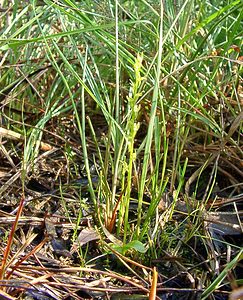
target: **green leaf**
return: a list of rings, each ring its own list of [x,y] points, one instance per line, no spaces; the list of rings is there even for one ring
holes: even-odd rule
[[[135,240],[131,242],[130,242],[122,247],[125,248],[131,249],[132,248],[141,253],[145,253],[146,251],[145,247],[144,246],[140,241],[136,240]]]
[[[145,253],[146,251],[145,247],[144,246],[140,241],[136,240],[130,242],[126,244],[125,244],[122,246],[117,245],[113,245],[113,248],[120,253],[124,254],[123,255],[128,251],[132,249],[133,249],[141,253]]]

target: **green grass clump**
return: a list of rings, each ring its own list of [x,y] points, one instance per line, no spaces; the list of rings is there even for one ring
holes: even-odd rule
[[[0,190],[1,196],[15,180],[21,187],[21,193],[24,197],[29,193],[25,186],[33,174],[41,174],[40,163],[48,160],[49,168],[44,167],[53,178],[52,184],[55,189],[58,182],[69,184],[82,175],[86,180],[86,187],[72,188],[72,198],[61,191],[61,205],[74,228],[73,241],[78,238],[80,221],[86,216],[82,209],[88,205],[92,219],[92,226],[97,228],[101,242],[98,247],[101,255],[115,255],[127,265],[119,255],[139,263],[151,266],[159,261],[158,270],[168,278],[179,271],[188,272],[195,278],[201,277],[204,299],[216,290],[223,281],[225,285],[234,287],[226,273],[235,269],[242,255],[239,244],[233,244],[234,249],[228,269],[219,266],[217,239],[207,228],[203,220],[220,198],[233,199],[242,192],[240,163],[242,155],[241,133],[242,125],[242,5],[241,1],[178,1],[94,1],[52,0],[32,1],[25,3],[3,1],[0,30],[0,73],[1,127],[19,134],[17,144],[11,140],[1,146],[1,156],[7,158],[6,167],[12,167],[12,172],[19,174],[11,181],[5,181]],[[195,268],[189,264],[192,255],[200,266]],[[200,264],[204,259],[207,266],[206,272]],[[87,249],[80,254],[86,261]],[[88,193],[88,201],[84,196],[84,192],[88,187]],[[171,275],[167,268],[172,265],[174,269]],[[231,242],[225,240],[225,246],[230,247]],[[237,275],[233,276],[237,287]]]

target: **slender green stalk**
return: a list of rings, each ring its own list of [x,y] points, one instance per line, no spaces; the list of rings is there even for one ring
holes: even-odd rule
[[[164,2],[160,1],[160,15],[159,36],[158,53],[157,64],[157,68],[155,74],[154,91],[153,89],[152,103],[150,115],[150,121],[147,135],[143,161],[143,165],[140,185],[139,189],[138,208],[137,234],[138,237],[140,234],[140,228],[142,213],[142,204],[144,192],[145,185],[148,171],[148,163],[151,153],[151,148],[154,126],[155,118],[157,106],[159,95],[159,84],[161,72],[161,66],[163,47],[162,49],[163,41],[163,16],[164,12],[163,7],[163,3]]]
[[[143,56],[138,54],[137,58],[134,65],[135,81],[132,85],[131,94],[128,98],[129,107],[128,114],[128,122],[127,126],[128,134],[128,163],[126,168],[127,172],[127,180],[126,189],[124,197],[125,216],[124,217],[124,234],[123,238],[124,244],[126,243],[128,227],[128,219],[130,207],[130,198],[132,187],[133,166],[136,159],[136,154],[134,151],[134,147],[135,137],[139,128],[139,124],[137,121],[139,110],[139,106],[137,103],[139,98],[141,94],[139,91],[140,86],[143,79],[140,74],[141,72]]]
[[[237,255],[233,258],[221,272],[217,277],[204,291],[201,296],[202,297],[201,299],[203,300],[208,299],[208,298],[213,292],[215,290],[219,287],[220,283],[224,280],[229,272],[234,269],[239,261],[242,260],[243,256],[243,250],[241,249]]]

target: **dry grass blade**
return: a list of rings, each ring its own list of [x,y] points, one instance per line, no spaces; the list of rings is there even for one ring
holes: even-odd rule
[[[21,175],[21,170],[18,170],[14,175],[10,177],[8,181],[3,185],[0,188],[0,195],[1,195],[7,190],[8,190],[11,185],[13,185],[13,184]]]
[[[156,297],[157,293],[157,285],[158,277],[158,273],[156,269],[156,267],[153,268],[153,273],[152,284],[149,295],[149,300],[154,300],[158,297]],[[158,299],[160,299],[159,296]]]
[[[149,294],[149,290],[138,280],[127,276],[122,276],[111,271],[107,272],[91,268],[73,267],[48,268],[42,267],[28,267],[21,265],[18,270],[14,270],[12,278],[17,275],[17,279],[8,280],[10,282],[15,282],[15,287],[21,285],[22,289],[26,289],[32,286],[35,286],[37,291],[40,290],[51,291],[60,297],[68,292],[72,294],[79,290],[85,291],[90,293],[94,296],[98,293],[104,295],[107,291],[112,292],[133,292],[135,291]],[[124,283],[124,286],[118,286],[114,281],[114,279],[119,281],[120,283]],[[24,280],[28,280],[28,283],[24,283]]]
[[[12,140],[17,140],[22,141],[24,140],[24,136],[11,130],[0,127],[0,137],[5,137]],[[55,148],[47,143],[41,142],[40,145],[41,150],[46,151],[53,150],[51,149]]]
[[[5,250],[4,253],[0,270],[0,280],[4,278],[5,276],[6,268],[13,241],[15,232],[17,228],[19,219],[23,209],[24,205],[24,197],[22,197],[19,204],[18,210],[16,215],[15,220],[12,226],[11,230],[9,234],[8,242]]]
[[[0,289],[0,294],[1,300],[16,300],[17,298],[11,296],[5,292],[1,290]]]
[[[243,211],[237,211],[235,212],[205,212],[203,215],[204,220],[208,223],[209,223],[210,228],[214,230],[216,232],[221,235],[238,235],[243,233],[242,228],[242,222],[241,220],[243,215]]]
[[[10,278],[10,277],[17,268],[31,256],[37,253],[43,246],[46,242],[47,242],[48,238],[46,238],[42,240],[41,243],[39,243],[36,247],[35,246],[32,250],[19,260],[17,262],[13,267],[12,265],[12,270],[8,273],[6,277],[7,279]]]
[[[19,220],[18,224],[21,225],[28,225],[26,224],[33,225],[39,225],[39,226],[43,224],[43,218],[33,217],[23,216],[19,218]],[[9,214],[7,214],[4,212],[0,211],[0,215],[5,215],[5,217],[0,217],[0,224],[13,224],[15,221],[15,217]]]
[[[228,140],[230,139],[235,132],[240,126],[243,120],[243,111],[241,111],[237,117],[236,117],[231,126],[228,132],[227,139]]]

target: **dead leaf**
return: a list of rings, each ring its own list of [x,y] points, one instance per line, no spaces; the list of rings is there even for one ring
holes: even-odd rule
[[[90,227],[91,228],[86,228],[82,230],[78,236],[77,240],[73,245],[70,252],[71,252],[71,254],[76,251],[79,246],[82,246],[92,241],[99,240],[100,240],[100,236],[95,229]]]

